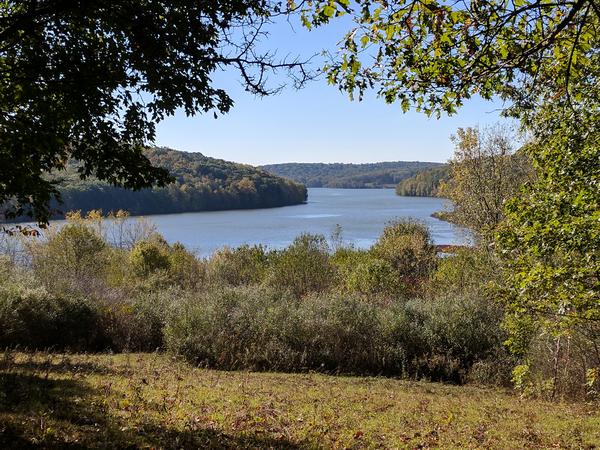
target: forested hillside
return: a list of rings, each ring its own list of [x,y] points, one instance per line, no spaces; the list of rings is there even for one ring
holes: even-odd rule
[[[448,180],[449,176],[448,166],[444,166],[427,169],[419,172],[415,175],[405,179],[398,183],[396,187],[396,191],[397,195],[404,196],[433,197],[438,196],[439,192],[440,183]]]
[[[166,168],[176,180],[165,188],[136,191],[113,187],[96,179],[79,180],[75,165],[71,165],[66,172],[61,173],[59,189],[63,200],[63,205],[54,204],[55,217],[67,211],[101,209],[105,212],[123,209],[133,214],[152,214],[234,209],[243,209],[273,207],[303,203],[307,198],[306,188],[296,183],[281,178],[254,167],[207,157],[199,153],[189,153],[163,148],[155,148],[147,150],[147,155],[153,165]]]
[[[399,161],[397,162],[384,162],[364,164],[352,164],[334,163],[330,164],[320,163],[290,163],[266,165],[261,168],[276,175],[285,177],[309,187],[350,188],[375,188],[394,187],[401,181],[412,176],[425,169],[442,166],[442,163],[426,162],[413,162]]]

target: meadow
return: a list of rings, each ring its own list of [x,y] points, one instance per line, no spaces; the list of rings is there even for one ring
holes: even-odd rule
[[[600,415],[593,405],[524,399],[507,390],[480,386],[462,386],[374,377],[345,377],[314,373],[294,374],[219,371],[194,367],[171,356],[158,353],[107,355],[61,354],[4,352],[0,361],[0,380],[3,394],[0,398],[0,445],[4,448],[258,448],[314,449],[319,448],[436,448],[453,449],[476,448],[596,448],[600,439]]]

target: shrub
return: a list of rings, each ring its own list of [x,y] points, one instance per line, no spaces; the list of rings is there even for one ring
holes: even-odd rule
[[[518,359],[513,356],[503,347],[493,350],[487,358],[478,360],[471,366],[465,378],[465,382],[475,384],[511,388],[512,369],[518,364]]]
[[[341,292],[349,293],[370,294],[380,294],[385,297],[394,298],[401,297],[406,291],[404,284],[400,280],[397,273],[391,265],[386,261],[375,257],[371,252],[341,247],[331,256],[331,261],[335,268],[336,274],[336,281]]]
[[[385,374],[396,375],[405,372],[402,358],[397,358],[401,351],[401,342],[390,342],[382,331],[386,309],[374,301],[368,301],[358,296],[322,294],[307,298],[297,307],[288,312],[289,321],[282,339],[290,354],[294,355],[296,370],[315,370],[338,373],[361,374]]]
[[[484,249],[478,248],[462,248],[457,250],[454,254],[439,259],[431,278],[431,291],[432,295],[442,295],[467,293],[472,294],[482,294],[485,289],[493,282],[498,280],[501,273],[501,269],[498,262],[495,257]]]
[[[160,235],[154,235],[151,239],[138,242],[131,250],[129,254],[129,260],[133,273],[139,277],[143,278],[159,271],[166,271],[171,267],[169,256],[169,246]]]
[[[0,255],[0,280],[8,280],[10,277],[12,273],[14,267],[9,257],[3,256],[5,255]]]
[[[574,399],[597,400],[600,396],[600,326],[594,322],[573,327],[568,335],[555,335],[543,332],[540,328],[536,327],[535,333],[530,337],[526,351],[522,354],[521,363],[513,371],[513,381],[517,390],[526,395],[540,396],[550,400],[569,398]]]
[[[282,297],[272,290],[238,287],[214,289],[200,294],[196,297],[188,296],[182,299],[168,317],[165,329],[165,341],[168,349],[197,364],[228,369],[249,368],[256,369],[279,368],[279,361],[285,360],[285,348],[277,349],[277,329],[284,329],[287,318],[281,314],[289,303],[289,297]]]
[[[236,286],[255,284],[262,282],[265,276],[268,267],[269,259],[269,255],[264,246],[254,246],[244,245],[234,249],[226,247],[214,253],[207,262],[207,275],[210,282],[216,284],[220,284]]]
[[[374,256],[387,262],[397,271],[398,275],[413,295],[419,294],[423,284],[434,268],[436,261],[436,252],[431,240],[429,230],[424,224],[410,220],[399,220],[388,225],[384,230],[381,236],[372,248],[372,252]]]
[[[373,313],[373,305],[355,300],[347,301],[342,298],[309,297],[301,301],[269,289],[230,288],[212,291],[197,299],[188,298],[170,315],[165,332],[167,348],[198,364],[227,369],[276,370],[299,371],[311,369],[333,371],[378,373],[381,364],[374,360],[379,354],[373,349],[378,345],[377,330],[377,315]]]
[[[181,243],[177,242],[171,246],[169,254],[169,272],[171,277],[176,284],[182,287],[191,289],[196,288],[202,284],[206,278],[205,268],[201,261],[192,253],[186,250]]]
[[[9,276],[0,278],[0,347],[23,347],[39,349],[53,348],[59,350],[84,351],[110,350],[115,351],[152,351],[163,347],[163,331],[166,317],[171,306],[181,295],[181,290],[174,288],[152,292],[138,291],[130,298],[120,298],[115,301],[108,299],[97,299],[89,300],[72,295],[61,295],[50,293],[26,273],[16,268],[10,268],[10,272],[5,272],[5,265],[0,264],[0,274]]]
[[[134,298],[129,301],[98,305],[101,319],[101,327],[105,332],[108,338],[108,345],[112,351],[154,351],[164,347],[164,328],[166,319],[171,307],[182,294],[182,291],[176,288],[137,292]]]
[[[357,264],[349,275],[346,284],[348,291],[364,294],[380,294],[394,297],[398,297],[405,293],[405,286],[398,278],[396,273],[391,265],[386,261],[374,258],[370,258]]]
[[[343,290],[345,290],[347,281],[350,274],[358,264],[370,258],[368,251],[349,247],[338,247],[329,259],[330,263],[333,265],[336,277],[336,283],[338,283]]]
[[[9,286],[3,285],[0,289],[0,347],[13,347],[17,346],[32,349],[46,349],[51,348],[59,350],[86,351],[102,349],[106,342],[100,323],[100,318],[94,307],[84,300],[70,297],[67,298],[50,294],[41,287],[32,289],[16,286]]]
[[[503,336],[499,327],[500,318],[496,306],[473,299],[455,298],[390,303],[377,298],[367,299],[361,296],[325,294],[307,296],[299,300],[266,288],[244,288],[213,289],[196,297],[188,297],[176,306],[168,316],[165,332],[166,346],[171,352],[180,354],[193,363],[224,369],[305,371],[314,370],[360,374],[383,374],[462,382],[467,379],[473,366],[502,350]]]
[[[434,379],[460,381],[466,378],[472,365],[478,361],[485,360],[497,352],[505,353],[503,349],[504,334],[501,329],[502,309],[492,302],[484,298],[464,296],[449,296],[426,300],[413,300],[407,303],[406,308],[414,334],[418,334],[425,349],[422,355],[414,355],[416,370]]]
[[[107,267],[109,249],[100,235],[90,227],[83,223],[68,223],[57,231],[50,234],[46,242],[34,244],[30,247],[32,255],[33,268],[37,278],[48,288],[53,292],[69,294],[87,294],[104,278]]]
[[[322,292],[326,290],[334,283],[334,268],[330,261],[329,247],[324,236],[320,235],[302,234],[294,240],[290,246],[274,255],[267,279],[269,285],[276,288],[290,290],[296,297],[300,297],[310,292]]]

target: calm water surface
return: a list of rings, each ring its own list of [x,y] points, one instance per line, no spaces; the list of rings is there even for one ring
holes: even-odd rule
[[[190,249],[206,256],[222,246],[235,247],[244,244],[263,244],[273,248],[282,248],[288,245],[301,233],[306,232],[322,234],[329,238],[337,224],[341,225],[343,241],[364,249],[372,245],[388,222],[394,219],[412,217],[424,222],[430,227],[435,244],[459,244],[468,242],[468,232],[449,223],[430,217],[431,213],[441,210],[447,205],[445,200],[434,198],[398,197],[392,189],[337,189],[315,188],[308,190],[308,203],[300,205],[269,209],[193,213],[147,216],[157,227],[159,232],[171,243],[178,241]]]

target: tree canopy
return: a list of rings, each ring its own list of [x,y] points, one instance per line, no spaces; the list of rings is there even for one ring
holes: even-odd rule
[[[498,95],[523,107],[558,94],[573,95],[570,88],[573,78],[588,76],[589,85],[598,84],[597,68],[591,56],[597,52],[600,7],[595,0],[482,0],[467,2],[449,2],[428,0],[316,0],[304,9],[304,22],[309,28],[327,23],[339,16],[351,14],[356,24],[347,33],[339,49],[325,68],[330,82],[351,95],[361,97],[366,90],[375,89],[388,103],[399,102],[406,111],[412,106],[429,114],[454,113],[464,100],[476,95],[489,99]],[[548,83],[557,88],[549,93]]]
[[[455,206],[452,214],[454,221],[475,231],[480,238],[493,239],[493,234],[504,218],[504,203],[518,194],[522,186],[533,177],[531,165],[523,151],[517,151],[514,145],[517,141],[514,130],[507,126],[498,124],[492,127],[458,129],[456,135],[452,137],[455,147],[454,157],[450,160],[448,180],[440,187],[441,195],[452,200]]]
[[[79,174],[83,178],[93,175],[112,184],[135,189],[165,184],[171,180],[165,169],[153,167],[143,153],[145,146],[155,138],[155,124],[180,108],[188,115],[205,112],[225,113],[232,107],[232,99],[212,82],[212,74],[218,69],[230,66],[240,71],[242,81],[249,91],[262,95],[272,92],[266,81],[269,71],[283,69],[294,71],[296,81],[302,82],[307,75],[298,61],[276,60],[273,54],[257,52],[256,43],[263,34],[263,23],[282,11],[278,3],[265,0],[221,0],[205,1],[183,0],[40,0],[6,1],[0,1],[0,204],[10,200],[11,216],[27,214],[42,222],[49,218],[48,203],[58,192],[45,173],[63,169],[71,157],[79,161]]]
[[[518,320],[533,314],[543,326],[559,334],[584,324],[597,332],[597,325],[600,321],[600,129],[598,125],[600,118],[600,101],[590,102],[587,109],[578,111],[576,115],[556,104],[541,109],[536,116],[538,124],[529,149],[538,177],[528,184],[519,197],[512,200],[507,206],[507,219],[500,229],[499,244],[508,266],[509,310],[512,316]],[[522,348],[522,334],[510,342],[518,348]]]

